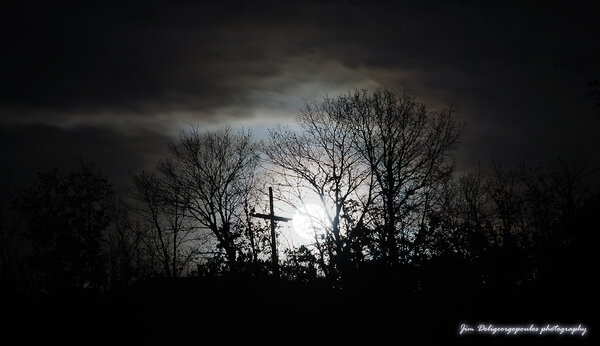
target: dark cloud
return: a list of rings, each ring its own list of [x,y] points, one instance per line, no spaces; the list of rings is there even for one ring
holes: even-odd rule
[[[65,129],[42,124],[28,124],[26,125],[0,125],[0,156],[2,160],[0,167],[3,179],[7,179],[17,186],[23,186],[32,182],[38,172],[46,171],[53,168],[66,169],[74,169],[82,161],[95,164],[119,189],[127,186],[129,179],[129,174],[154,165],[165,155],[169,138],[163,134],[146,131],[140,131],[136,133],[123,133],[100,127],[81,126]]]
[[[297,18],[286,24],[286,18],[298,14],[291,9],[258,8],[233,5],[170,5],[162,3],[144,2],[134,6],[123,7],[119,5],[103,7],[61,6],[25,7],[4,11],[4,41],[7,48],[3,58],[2,104],[6,108],[18,110],[24,108],[73,110],[91,112],[110,110],[126,111],[131,115],[165,111],[194,110],[202,116],[210,116],[224,107],[241,104],[246,105],[248,91],[260,87],[260,81],[279,75],[290,58],[305,55],[314,36],[306,36],[302,29],[302,21]]]
[[[467,124],[459,158],[468,166],[493,154],[507,157],[542,158],[555,156],[576,157],[600,166],[600,159],[592,150],[600,145],[596,132],[600,127],[600,119],[593,112],[594,101],[586,98],[588,81],[600,79],[600,54],[596,48],[600,30],[591,5],[569,5],[564,2],[486,4],[468,1],[434,2],[399,2],[395,4],[380,1],[238,2],[169,2],[163,1],[38,3],[25,1],[4,6],[0,12],[0,38],[4,52],[0,58],[0,121],[27,138],[27,131],[37,132],[44,123],[50,133],[66,135],[74,143],[82,139],[91,152],[102,156],[102,147],[130,147],[133,139],[123,131],[141,132],[165,138],[186,123],[218,124],[243,122],[258,129],[278,121],[287,123],[306,98],[318,98],[326,93],[332,95],[358,87],[388,87],[406,91],[422,99],[433,108],[451,106],[457,110],[457,116]],[[111,145],[86,132],[92,128],[107,132]],[[141,151],[131,150],[131,163]],[[160,152],[158,145],[145,149]]]

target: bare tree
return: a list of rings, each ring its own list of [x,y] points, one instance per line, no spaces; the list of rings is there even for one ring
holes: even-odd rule
[[[433,231],[432,238],[434,254],[440,256],[456,256],[464,260],[472,260],[480,256],[483,251],[488,248],[495,236],[492,219],[492,203],[488,193],[487,172],[478,167],[478,170],[448,181],[444,186],[443,205],[437,208],[429,217],[429,225]]]
[[[275,167],[278,182],[293,195],[294,200],[288,202],[311,218],[315,231],[315,246],[320,258],[320,264],[326,275],[335,279],[349,264],[348,257],[352,252],[361,255],[363,250],[356,238],[362,229],[371,201],[371,176],[367,166],[362,163],[362,159],[354,144],[353,133],[348,126],[347,119],[348,104],[342,99],[325,98],[322,103],[308,103],[298,116],[297,121],[303,132],[299,134],[289,129],[272,129],[270,141],[265,150],[270,166]],[[325,214],[324,218],[309,213],[306,206],[310,203],[320,204]]]
[[[255,217],[251,215],[258,209],[266,210],[269,204],[265,200],[265,194],[260,187],[267,186],[266,176],[257,174],[253,171],[249,175],[242,187],[242,195],[244,203],[244,208],[243,213],[236,215],[236,224],[245,226],[239,250],[240,262],[244,262],[250,265],[250,272],[257,273],[267,270],[265,259],[262,255],[271,250],[270,226],[266,220]]]
[[[8,291],[16,289],[20,285],[18,273],[22,270],[26,255],[26,239],[23,227],[23,220],[19,217],[15,206],[15,194],[10,184],[7,184],[3,173],[0,177],[0,208],[0,290],[4,290]]]
[[[104,238],[105,252],[107,256],[107,264],[109,272],[110,286],[118,286],[128,284],[135,280],[140,279],[154,275],[157,271],[157,267],[155,261],[156,257],[151,255],[154,249],[148,247],[147,239],[148,233],[143,230],[149,229],[148,225],[132,217],[130,213],[131,206],[127,205],[121,198],[118,198],[113,205],[111,212],[111,222],[105,233]]]
[[[495,229],[497,234],[498,240],[503,246],[508,247],[522,245],[519,238],[523,233],[522,231],[527,227],[524,213],[523,212],[524,203],[523,194],[525,187],[522,183],[519,170],[513,168],[509,169],[505,169],[497,159],[493,159],[491,163],[487,189],[494,206],[493,211],[496,225]]]
[[[428,195],[438,185],[443,183],[452,172],[453,166],[447,156],[458,144],[460,129],[453,118],[452,109],[445,109],[435,112],[428,111],[424,105],[412,97],[387,90],[377,90],[372,92],[358,91],[341,98],[341,102],[347,105],[348,123],[352,125],[358,139],[357,146],[363,158],[368,164],[376,182],[382,242],[388,262],[393,265],[400,260],[404,262],[408,261],[412,244],[415,240],[422,218],[431,200]]]
[[[247,223],[244,218],[247,203],[248,190],[254,181],[254,175],[259,159],[259,150],[248,131],[233,132],[229,126],[216,131],[204,132],[196,129],[183,133],[179,139],[170,146],[170,158],[161,163],[159,170],[169,181],[170,189],[179,189],[186,197],[188,214],[197,230],[209,230],[216,239],[218,248],[224,251],[230,269],[235,270],[239,247],[239,239],[247,228]]]
[[[135,197],[140,203],[135,210],[143,217],[149,230],[144,237],[148,248],[155,250],[153,254],[162,264],[164,273],[169,277],[178,277],[194,257],[196,251],[192,243],[193,237],[193,229],[187,219],[188,214],[189,199],[180,186],[172,183],[166,176],[144,171],[132,177],[135,188]]]
[[[271,132],[271,140],[266,152],[271,164],[280,169],[279,178],[282,184],[295,189],[297,198],[301,201],[310,193],[318,198],[327,213],[326,235],[321,244],[317,238],[316,246],[321,256],[328,255],[342,264],[350,251],[356,254],[368,254],[368,244],[357,246],[359,239],[368,239],[379,243],[380,254],[371,251],[371,255],[383,256],[389,264],[409,261],[411,256],[424,253],[428,237],[427,216],[440,204],[443,187],[451,176],[453,165],[447,156],[458,144],[460,130],[449,109],[432,112],[412,97],[387,90],[359,91],[333,98],[326,98],[320,103],[308,103],[296,120],[304,132],[297,134],[289,130],[276,130]],[[329,239],[332,246],[326,246]],[[361,237],[354,237],[361,232]]]

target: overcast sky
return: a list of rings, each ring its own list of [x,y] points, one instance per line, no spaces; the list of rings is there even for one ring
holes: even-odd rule
[[[1,174],[10,174],[16,182],[30,180],[38,171],[54,167],[69,167],[80,158],[94,162],[119,184],[127,181],[128,172],[152,165],[165,154],[169,139],[190,124],[209,128],[227,123],[251,128],[258,137],[276,124],[290,124],[305,99],[311,100],[360,88],[387,87],[414,95],[432,108],[454,107],[458,119],[467,125],[456,161],[463,167],[470,167],[478,161],[487,162],[492,154],[508,160],[545,160],[559,157],[576,159],[592,168],[600,167],[600,115],[595,113],[588,82],[600,79],[599,23],[593,8],[568,2],[530,4],[499,2],[494,6],[473,1],[448,1],[442,3],[408,2],[391,7],[387,2],[330,1],[298,2],[291,1],[231,3],[219,2],[103,1],[43,2],[17,1],[0,5],[0,134]]]

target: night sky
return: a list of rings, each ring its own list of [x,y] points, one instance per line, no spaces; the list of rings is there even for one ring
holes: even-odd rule
[[[165,155],[168,141],[188,125],[214,128],[226,123],[251,129],[258,138],[276,124],[289,125],[306,100],[313,100],[362,88],[385,87],[409,93],[433,108],[454,107],[458,121],[466,123],[461,145],[455,157],[460,168],[469,168],[494,156],[510,162],[521,159],[532,161],[571,157],[591,170],[600,167],[600,114],[594,112],[595,100],[587,83],[600,79],[600,26],[594,8],[568,2],[527,4],[502,2],[492,5],[469,1],[449,1],[442,3],[405,2],[394,6],[378,1],[262,2],[167,2],[157,1],[123,2],[98,1],[48,2],[16,1],[0,5],[0,175],[9,176],[16,185],[32,180],[37,172],[53,167],[65,168],[75,165],[79,157],[93,162],[118,185],[126,184],[129,172],[152,166]]]

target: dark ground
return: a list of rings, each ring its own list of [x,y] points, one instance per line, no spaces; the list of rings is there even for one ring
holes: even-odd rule
[[[424,275],[421,281],[423,288],[414,293],[414,285],[407,285],[406,281],[374,278],[349,285],[344,290],[334,289],[322,281],[306,284],[266,278],[230,277],[196,278],[142,282],[106,293],[87,291],[75,291],[52,295],[41,294],[13,297],[4,307],[2,315],[6,320],[1,329],[16,336],[19,344],[34,342],[45,344],[54,341],[77,344],[130,342],[134,344],[150,343],[207,345],[218,344],[342,344],[376,345],[517,344],[592,344],[594,338],[595,292],[593,280],[577,278],[578,272],[558,275],[556,279],[516,288],[474,286],[454,271],[436,268],[433,275]],[[480,335],[458,336],[460,323],[475,325],[483,322],[512,325],[557,323],[567,325],[583,323],[588,329],[588,336],[498,336]]]

